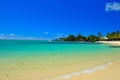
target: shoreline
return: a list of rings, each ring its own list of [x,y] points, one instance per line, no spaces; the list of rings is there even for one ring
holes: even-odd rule
[[[119,70],[120,64],[120,59],[118,59],[118,60],[110,62],[104,63],[94,67],[90,68],[75,72],[64,75],[62,75],[52,79],[42,79],[45,80],[83,80],[81,79],[88,80],[119,80],[120,78],[119,73],[120,75],[120,68]]]
[[[119,80],[120,78],[119,73],[120,75],[120,68],[119,70],[120,64],[120,60],[114,62],[106,68],[102,70],[99,70],[91,74],[84,74],[77,76],[75,76],[69,79],[65,79],[68,80],[83,80],[81,79],[88,80]]]
[[[96,43],[106,44],[110,44],[112,46],[120,46],[120,41],[99,41]]]
[[[2,48],[1,53],[5,53],[11,55],[11,53],[15,55],[7,59],[4,55],[0,55],[3,56],[0,60],[1,64],[0,68],[2,73],[0,75],[0,79],[3,80],[11,80],[9,79],[16,80],[20,79],[23,80],[27,80],[25,79],[34,80],[52,80],[50,79],[59,80],[81,80],[82,78],[82,76],[87,76],[85,77],[89,78],[89,75],[93,75],[95,74],[98,76],[96,73],[101,72],[101,68],[104,69],[103,72],[109,69],[110,66],[112,66],[111,64],[112,62],[114,66],[114,62],[120,58],[119,54],[120,50],[119,48],[109,48],[107,44],[103,45],[100,42],[99,44],[101,45],[97,45],[93,43],[92,45],[86,44],[81,45],[75,44],[76,45],[71,44],[69,45],[59,44],[59,48],[57,44],[50,46],[52,45],[47,45],[47,47],[46,48],[46,43],[43,45],[42,43],[42,47],[35,43],[35,45],[33,45],[34,42],[29,45],[28,44],[28,43],[23,45],[24,42],[18,44],[15,41],[11,48],[11,41],[8,45],[8,43]],[[41,50],[45,49],[45,52]],[[98,74],[100,75],[104,74],[102,73]],[[97,76],[95,80],[98,80]],[[51,50],[55,52],[54,53],[52,52],[51,51]],[[20,54],[21,55],[16,55],[16,54]],[[6,49],[6,47],[8,48],[10,49]],[[17,48],[18,46],[19,48],[19,49]],[[117,68],[118,70],[120,69],[118,68]],[[68,79],[66,78],[67,76],[68,78]],[[45,55],[42,54],[44,53]],[[89,79],[92,80],[94,79]],[[110,79],[105,79],[108,80]],[[39,50],[40,48],[40,52]],[[15,49],[15,53],[14,51]],[[32,51],[32,55],[31,53]]]
[[[75,77],[77,77],[83,75],[89,75],[95,73],[95,72],[107,69],[108,67],[112,65],[112,62],[108,62],[103,64],[90,68],[79,71],[71,73],[65,75],[59,76],[53,79],[44,79],[47,80],[70,80]]]

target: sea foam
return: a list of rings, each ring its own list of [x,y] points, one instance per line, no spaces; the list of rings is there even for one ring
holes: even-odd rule
[[[109,63],[104,64],[91,68],[83,70],[76,72],[75,72],[61,76],[58,77],[53,79],[43,79],[46,80],[64,80],[72,78],[70,77],[78,76],[82,74],[91,74],[96,71],[105,69],[106,68],[113,63],[111,62],[107,62]]]

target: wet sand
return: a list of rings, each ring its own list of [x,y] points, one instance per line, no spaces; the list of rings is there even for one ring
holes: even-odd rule
[[[118,62],[115,62],[111,65],[106,68],[107,69],[97,71],[91,74],[83,74],[79,76],[73,77],[70,79],[68,80],[120,80],[120,61],[116,61]]]
[[[94,71],[92,68],[93,72],[89,74],[89,72],[84,72],[84,74],[82,74],[75,76],[70,77],[67,79],[62,78],[56,79],[58,78],[49,79],[45,78],[45,79],[40,79],[44,76],[45,77],[46,74],[46,78],[48,75],[49,77],[54,74],[55,75],[57,73],[59,73],[59,71],[54,72],[50,75],[49,73],[45,73],[38,69],[34,69],[32,70],[28,69],[28,66],[26,69],[23,67],[20,68],[22,69],[18,70],[14,69],[16,68],[12,68],[7,72],[9,73],[0,73],[0,79],[3,80],[120,80],[120,60],[118,61],[111,63],[113,64],[107,65],[105,64],[104,68],[102,69],[98,69]],[[23,64],[22,61],[20,64],[21,66],[26,66],[24,62]],[[63,73],[64,72],[65,74],[65,70],[64,69],[60,71]],[[97,68],[100,68],[100,66],[97,66]],[[51,71],[46,70],[49,72]],[[5,75],[2,75],[3,74]]]

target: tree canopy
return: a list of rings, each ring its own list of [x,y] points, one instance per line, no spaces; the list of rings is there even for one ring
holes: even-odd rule
[[[114,32],[108,33],[104,36],[103,37],[102,33],[98,32],[98,34],[97,35],[91,34],[87,36],[83,36],[83,35],[79,33],[79,34],[75,36],[76,35],[71,34],[66,37],[57,39],[59,41],[80,41],[93,42],[98,41],[109,40],[107,41],[116,40],[120,40],[120,31],[116,31]]]
[[[117,32],[108,33],[107,36],[108,40],[120,40],[120,31],[115,31]]]

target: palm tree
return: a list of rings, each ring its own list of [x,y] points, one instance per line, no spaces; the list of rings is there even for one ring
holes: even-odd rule
[[[76,37],[75,36],[70,34],[68,37],[66,37],[65,41],[76,41]]]
[[[84,41],[84,37],[79,33],[76,38],[77,41]]]

